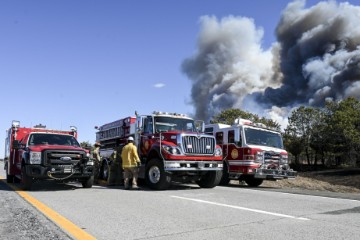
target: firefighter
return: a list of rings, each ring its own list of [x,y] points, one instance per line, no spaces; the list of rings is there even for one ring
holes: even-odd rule
[[[92,156],[94,160],[94,182],[96,183],[100,182],[97,180],[99,179],[100,165],[101,160],[100,153],[100,148],[101,144],[98,142],[97,141],[94,145],[94,149],[92,155]]]
[[[108,186],[119,185],[123,185],[122,176],[122,169],[121,162],[122,164],[121,155],[122,149],[124,146],[125,145],[121,144],[114,148],[114,152],[111,154],[110,158],[112,161],[110,167],[109,175],[108,180]]]
[[[130,189],[129,183],[129,179],[132,178],[132,189],[139,189],[137,182],[139,167],[141,163],[137,152],[137,147],[133,144],[134,140],[134,138],[130,136],[128,139],[128,143],[127,144],[122,150],[121,156],[122,160],[122,167],[124,171],[124,186],[126,190]]]

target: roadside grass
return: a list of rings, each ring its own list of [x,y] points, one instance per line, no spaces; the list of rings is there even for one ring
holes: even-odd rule
[[[321,191],[325,191],[347,193],[360,193],[360,168],[355,169],[328,170],[321,171],[309,172],[299,172],[297,178],[290,180],[266,181],[261,186],[267,187],[286,188],[301,189]]]

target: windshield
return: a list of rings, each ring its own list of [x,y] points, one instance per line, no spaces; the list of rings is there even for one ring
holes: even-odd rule
[[[189,131],[193,132],[197,130],[195,128],[194,121],[191,119],[176,118],[168,117],[155,117],[155,131],[158,132],[163,132],[175,130],[180,131]]]
[[[29,139],[29,145],[60,145],[73,146],[80,147],[79,143],[77,141],[73,136],[69,135],[53,134],[41,133],[37,133],[35,134],[31,134],[30,138]]]
[[[246,142],[248,144],[260,145],[283,149],[283,145],[282,138],[280,134],[280,133],[271,132],[259,129],[249,128],[245,128],[244,130]]]

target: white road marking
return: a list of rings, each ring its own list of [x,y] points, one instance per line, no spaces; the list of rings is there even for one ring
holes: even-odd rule
[[[283,214],[276,213],[260,210],[248,208],[237,206],[219,203],[207,201],[199,199],[188,198],[184,197],[176,196],[171,196],[171,197],[185,200],[203,203],[214,205],[231,208],[247,211],[270,215],[281,217],[294,219],[299,220],[309,220],[311,219],[301,217],[297,217]]]

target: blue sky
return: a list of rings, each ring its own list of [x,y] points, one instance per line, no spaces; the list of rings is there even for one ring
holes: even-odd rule
[[[236,0],[199,0],[195,1],[187,0],[178,1],[168,0],[128,0],[52,0],[0,0],[0,80],[1,91],[0,146],[4,146],[5,132],[10,126],[12,120],[19,120],[22,126],[28,127],[41,123],[52,129],[68,129],[71,124],[78,127],[80,141],[95,141],[95,127],[127,116],[133,116],[136,109],[140,114],[148,114],[155,110],[185,113],[191,114],[195,109],[189,104],[191,83],[181,69],[182,62],[194,53],[199,29],[199,20],[202,15],[215,16],[219,19],[228,16],[242,16],[254,19],[255,25],[264,29],[262,47],[267,50],[275,40],[274,31],[282,11],[290,1],[280,0],[273,1],[265,0],[242,1]],[[319,1],[307,1],[307,6],[311,6]],[[0,147],[0,159],[4,156],[3,147]]]

